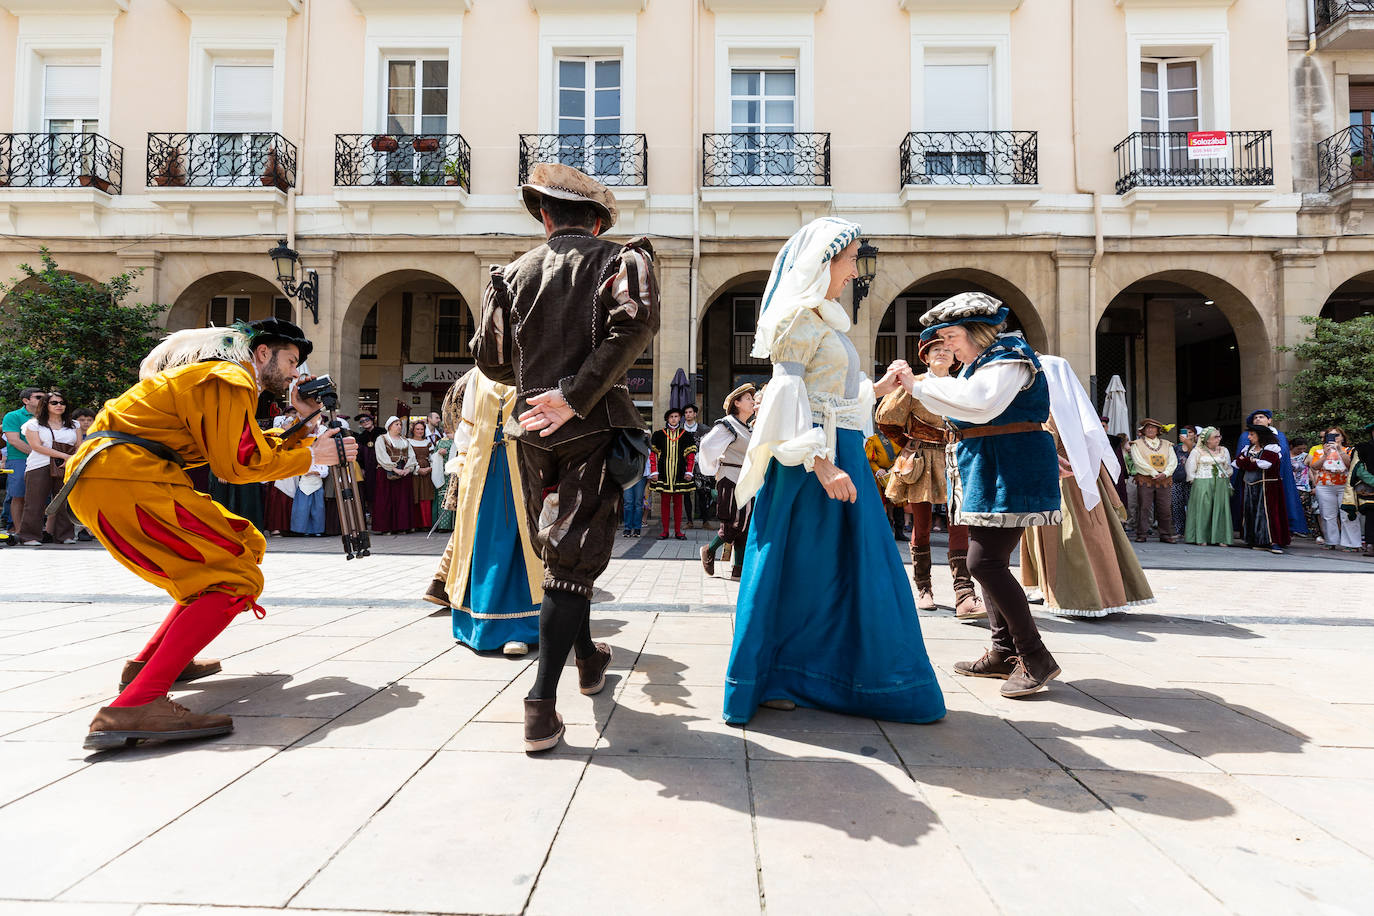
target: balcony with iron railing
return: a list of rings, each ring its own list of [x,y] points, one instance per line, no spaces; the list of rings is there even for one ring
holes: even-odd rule
[[[1322,50],[1347,50],[1374,49],[1374,0],[1315,0],[1314,8],[1318,47]]]
[[[521,134],[519,138],[519,182],[525,183],[534,165],[543,162],[558,162],[577,168],[605,185],[615,187],[643,187],[647,185],[648,160],[646,134]]]
[[[965,131],[949,132],[915,131],[907,134],[899,148],[899,171],[901,186],[962,185],[974,186],[1017,185],[1035,185],[1038,181],[1038,134],[1034,131]]]
[[[459,134],[406,135],[402,134],[336,134],[335,151],[335,185],[339,187],[412,186],[437,186],[456,187],[471,192],[471,152],[468,142]]]
[[[830,187],[830,133],[764,132],[704,134],[702,178],[703,186],[710,188],[798,187]]]
[[[295,184],[297,151],[295,146],[278,133],[222,133],[152,133],[148,135],[147,158],[147,182],[149,188],[272,188],[284,192]]]
[[[1317,161],[1319,189],[1325,192],[1333,192],[1350,185],[1365,184],[1374,189],[1374,127],[1362,125],[1348,127],[1317,143]]]
[[[1190,150],[1187,131],[1133,133],[1114,147],[1118,162],[1118,176],[1115,187],[1117,195],[1143,188],[1195,188],[1272,186],[1274,179],[1274,166],[1271,131],[1226,131],[1224,139],[1212,146]],[[1207,155],[1197,159],[1199,150]]]
[[[101,135],[92,133],[0,133],[0,188],[67,188],[90,187],[111,195],[121,194],[123,148]]]

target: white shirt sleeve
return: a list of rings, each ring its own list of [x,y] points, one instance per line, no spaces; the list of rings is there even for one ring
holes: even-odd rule
[[[982,367],[972,377],[964,378],[954,376],[938,377],[929,375],[920,381],[913,378],[907,390],[933,412],[941,416],[969,423],[987,423],[999,416],[1008,408],[1018,393],[1033,381],[1033,371],[1030,363],[1020,360],[1001,360]]]
[[[722,425],[715,425],[699,440],[696,465],[702,474],[713,477],[717,472],[719,467],[719,462],[731,440],[728,430]]]
[[[736,501],[742,504],[751,499],[762,485],[769,460],[774,458],[784,465],[803,465],[808,472],[813,470],[814,460],[818,457],[834,458],[827,447],[824,429],[813,425],[808,393],[802,375],[789,365],[775,363],[773,376],[768,384],[763,405],[757,416],[736,490]]]

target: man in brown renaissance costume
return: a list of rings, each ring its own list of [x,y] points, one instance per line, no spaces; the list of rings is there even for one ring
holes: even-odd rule
[[[621,245],[600,238],[614,225],[618,211],[611,191],[581,172],[556,162],[535,164],[522,191],[525,207],[544,224],[547,241],[504,267],[493,267],[473,350],[478,367],[489,379],[516,387],[515,423],[507,423],[508,434],[516,439],[526,512],[535,547],[545,566],[539,630],[539,660],[535,683],[525,701],[524,746],[528,753],[556,747],[565,729],[555,708],[558,679],[570,649],[575,653],[581,693],[591,695],[601,691],[611,659],[611,647],[591,640],[589,617],[593,584],[609,563],[621,501],[621,487],[607,472],[607,459],[622,430],[642,430],[644,424],[624,382],[628,370],[649,344],[659,325],[657,285],[652,272],[652,246],[642,237]]]

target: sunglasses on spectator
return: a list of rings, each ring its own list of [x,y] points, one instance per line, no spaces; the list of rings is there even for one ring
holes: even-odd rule
[[[50,398],[48,401],[49,406],[65,406],[66,402],[63,400]]]

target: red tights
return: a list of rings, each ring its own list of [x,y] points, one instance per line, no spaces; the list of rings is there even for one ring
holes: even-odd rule
[[[662,532],[665,537],[669,532],[669,517],[670,507],[673,515],[674,531],[675,535],[683,535],[683,514],[684,496],[680,493],[662,493],[660,499],[660,512],[662,520]]]
[[[909,503],[906,508],[911,512],[912,522],[911,545],[915,547],[929,547],[932,527],[932,503]],[[967,552],[969,543],[967,526],[950,523],[948,549],[957,552]]]
[[[143,705],[166,695],[176,678],[190,661],[226,628],[236,614],[248,607],[254,607],[252,600],[217,592],[207,592],[187,603],[175,605],[155,634],[136,659],[146,664],[129,685],[110,705],[117,708]]]

